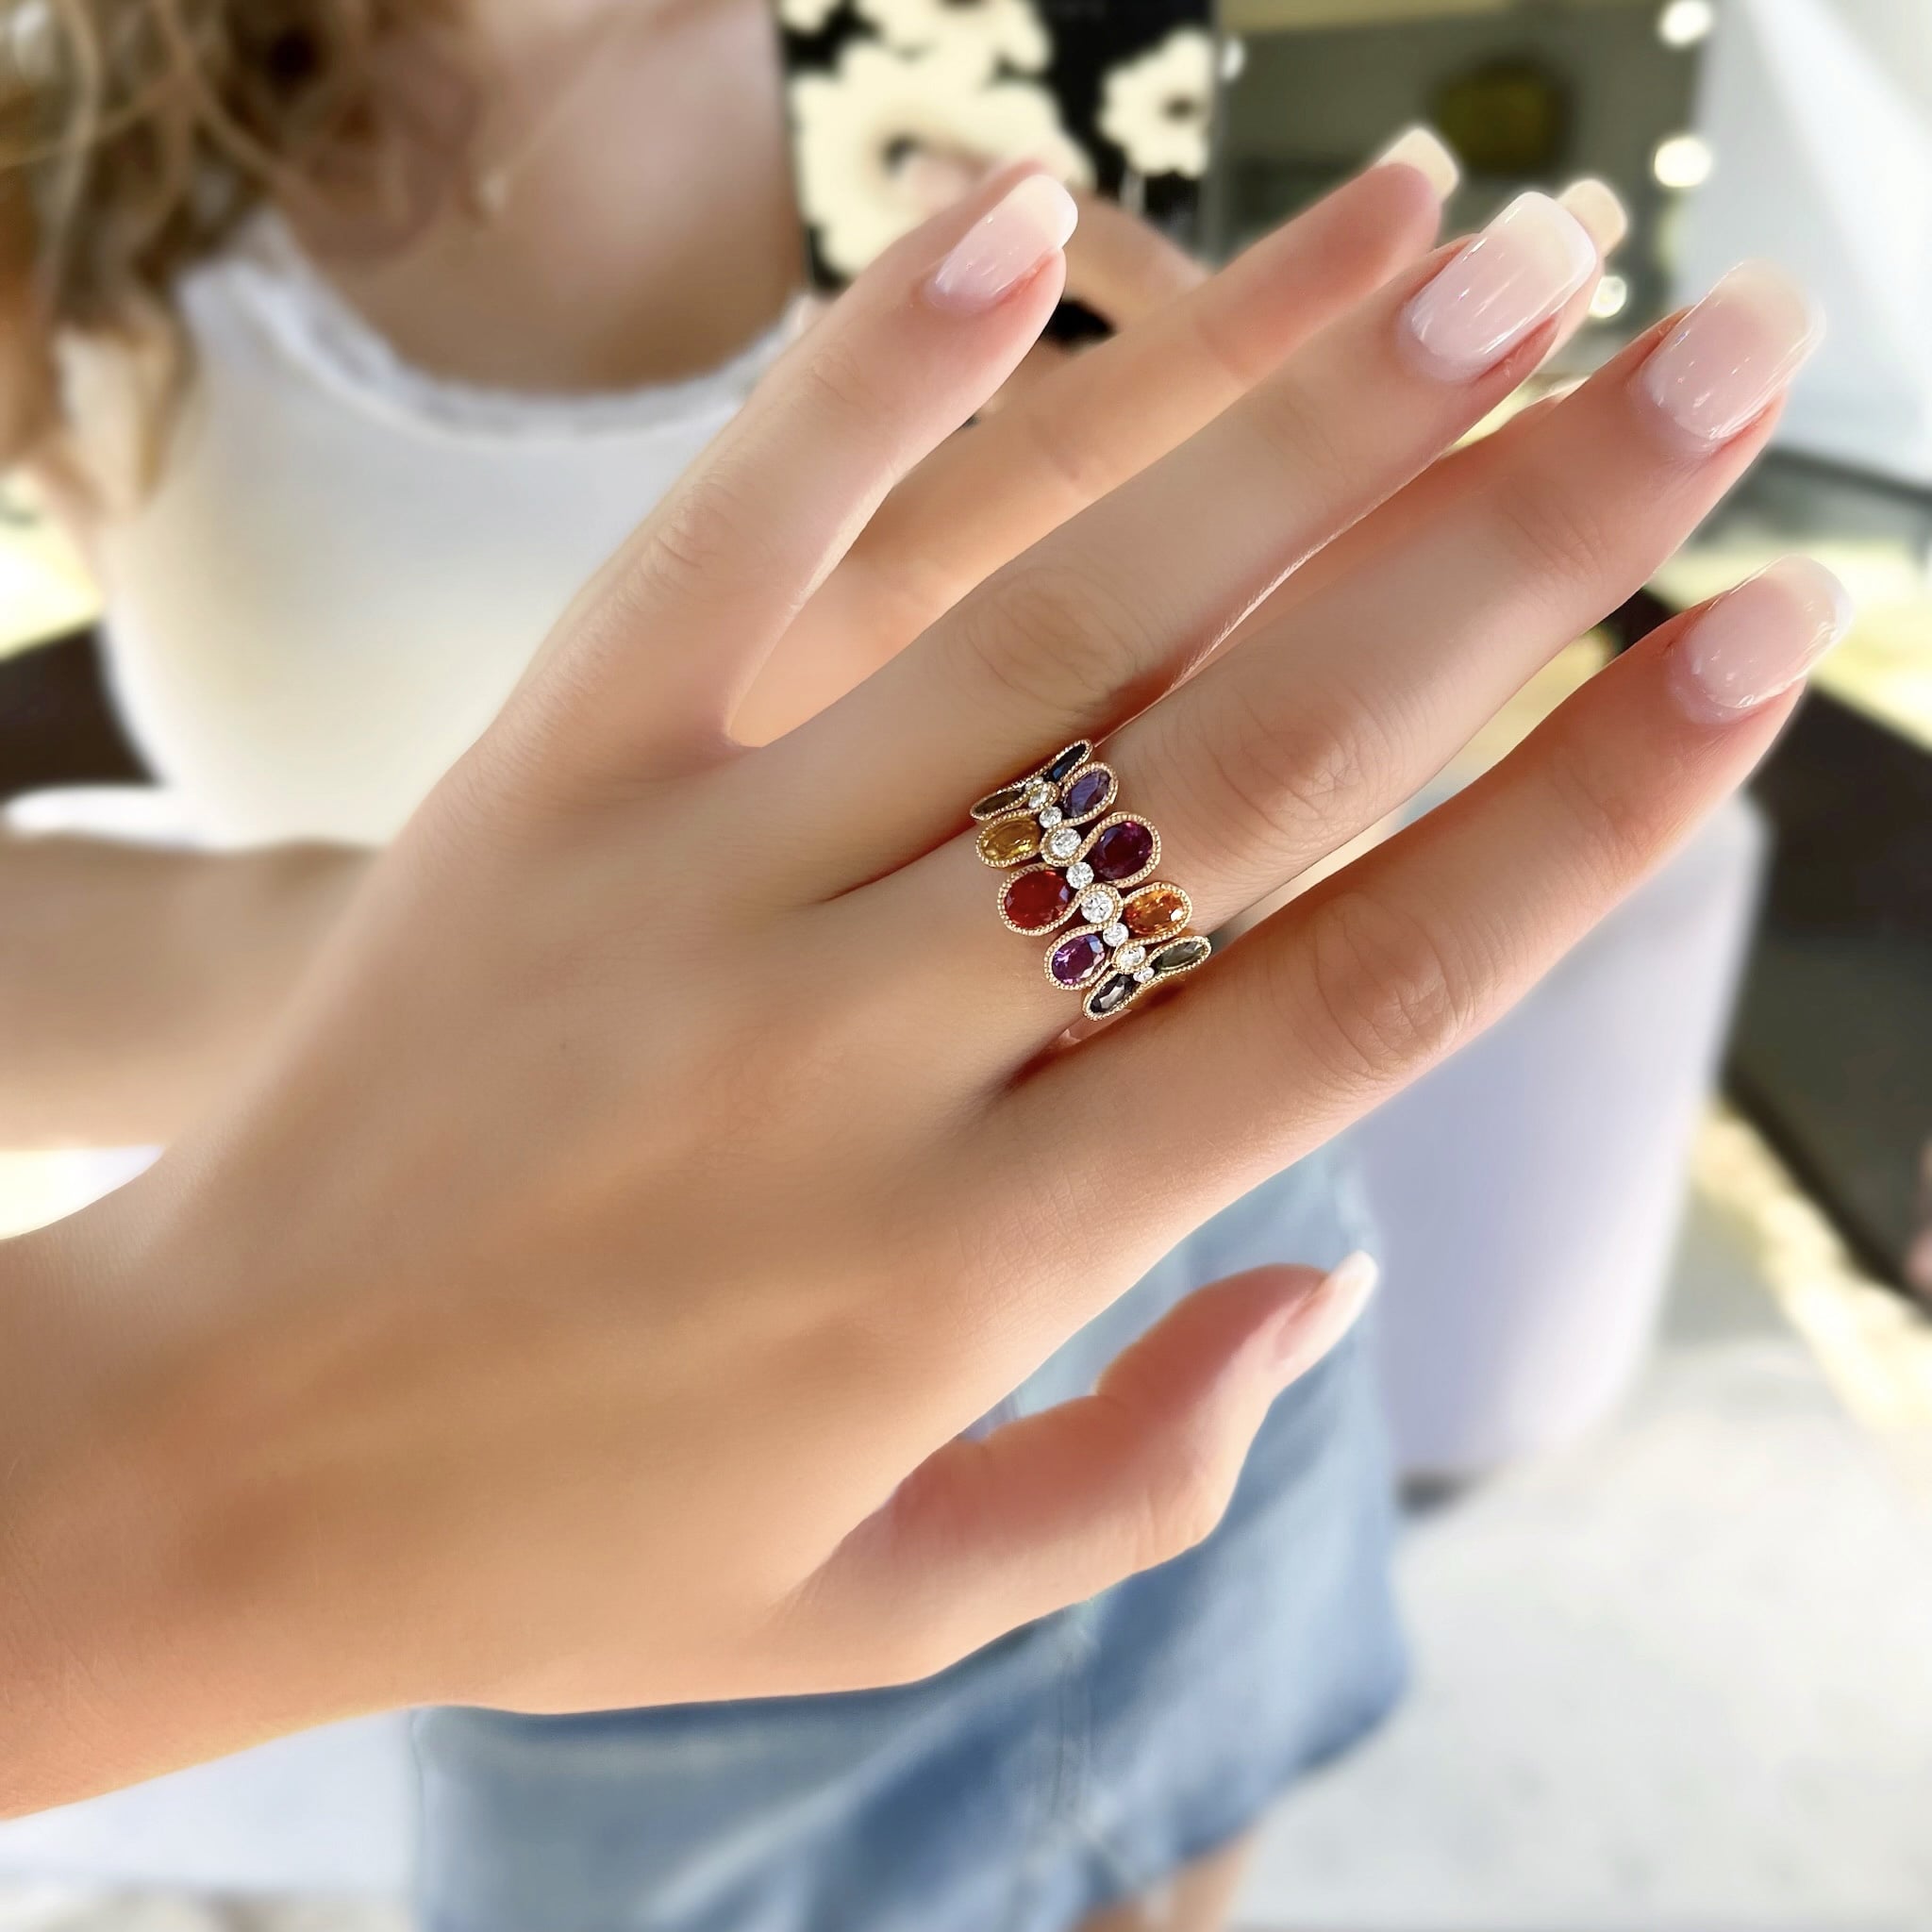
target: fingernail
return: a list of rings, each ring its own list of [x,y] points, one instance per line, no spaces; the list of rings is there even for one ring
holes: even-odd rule
[[[1049,175],[1034,174],[1018,182],[993,208],[974,224],[934,272],[927,284],[929,299],[940,308],[960,314],[976,314],[991,308],[1058,252],[1072,235],[1077,221],[1077,208],[1068,191]]]
[[[1628,231],[1628,215],[1622,201],[1607,184],[1593,177],[1585,177],[1572,184],[1557,197],[1558,205],[1574,217],[1590,236],[1601,258],[1614,250]]]
[[[1371,1255],[1359,1250],[1351,1253],[1300,1299],[1282,1311],[1276,1331],[1275,1370],[1291,1379],[1324,1353],[1351,1326],[1379,1282],[1380,1267]]]
[[[1431,127],[1419,124],[1404,131],[1376,157],[1373,166],[1406,165],[1423,174],[1439,200],[1446,200],[1460,179],[1460,169],[1453,153]]]
[[[1555,315],[1598,269],[1597,248],[1578,220],[1548,196],[1534,192],[1518,197],[1420,291],[1404,310],[1403,328],[1426,373],[1444,380],[1469,380],[1489,369],[1541,325]]]
[[[1746,427],[1773,403],[1823,338],[1822,317],[1804,289],[1774,264],[1752,260],[1731,270],[1647,358],[1640,373],[1640,390],[1656,410],[1659,425],[1674,441],[1701,453],[1711,451]]]
[[[1678,693],[1689,710],[1703,723],[1724,723],[1742,717],[1796,684],[1847,632],[1855,613],[1852,600],[1839,578],[1812,558],[1788,556],[1717,599],[1684,631],[1672,646],[1672,667]]]

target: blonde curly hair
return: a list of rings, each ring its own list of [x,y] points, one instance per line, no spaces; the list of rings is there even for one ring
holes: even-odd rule
[[[251,212],[270,197],[314,227],[368,244],[405,238],[436,210],[457,178],[475,111],[460,0],[0,0],[0,465],[39,453],[61,426],[53,344],[63,332],[120,336],[143,344],[148,367],[167,372],[156,383],[158,414],[183,366],[172,296],[182,272],[220,250]]]

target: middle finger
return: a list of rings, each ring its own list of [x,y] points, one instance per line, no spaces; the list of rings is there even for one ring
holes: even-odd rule
[[[1195,662],[1284,574],[1412,476],[1506,395],[1537,362],[1569,301],[1598,274],[1599,256],[1584,225],[1548,196],[1524,194],[1475,241],[1380,291],[1193,437],[999,572],[866,684],[764,754],[758,781],[773,791],[802,843],[784,856],[792,876],[833,891],[902,862],[943,834],[959,796],[982,791],[989,767],[1024,766],[1044,748],[1129,717]],[[814,781],[826,770],[842,774],[837,788]]]

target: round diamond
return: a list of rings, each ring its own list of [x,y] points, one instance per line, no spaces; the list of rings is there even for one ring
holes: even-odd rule
[[[1136,982],[1143,984],[1149,981],[1155,976],[1154,970],[1151,966],[1143,965],[1133,972],[1133,977]]]
[[[1045,784],[1039,784],[1034,786],[1026,792],[1024,802],[1028,809],[1038,811],[1052,803],[1054,796],[1053,789]]]
[[[1045,841],[1045,849],[1050,858],[1057,859],[1068,859],[1078,850],[1081,843],[1080,834],[1074,828],[1062,826],[1052,831]]]
[[[1092,883],[1093,875],[1092,868],[1083,860],[1069,866],[1066,873],[1066,881],[1077,891],[1085,889]],[[1074,844],[1078,842],[1075,837]]]
[[[1105,928],[1102,937],[1106,944],[1110,947],[1119,947],[1124,944],[1131,936],[1126,925],[1117,921]]]
[[[1080,901],[1080,914],[1090,924],[1107,925],[1113,917],[1115,905],[1114,896],[1103,888],[1086,891]]]
[[[1115,962],[1119,971],[1131,972],[1141,966],[1146,958],[1145,946],[1136,943],[1124,947],[1118,955]]]
[[[1041,828],[1050,830],[1061,824],[1064,816],[1062,809],[1056,805],[1045,805],[1039,809],[1037,815],[1038,822]]]

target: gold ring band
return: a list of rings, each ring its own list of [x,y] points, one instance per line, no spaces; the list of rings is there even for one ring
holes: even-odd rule
[[[1160,857],[1160,835],[1139,813],[1113,809],[1120,792],[1117,775],[1083,740],[973,805],[970,815],[979,825],[975,846],[984,864],[1007,874],[996,905],[1008,929],[1030,938],[1051,937],[1042,966],[1051,984],[1084,994],[1083,1008],[1091,1019],[1107,1018],[1124,1010],[1153,988],[1198,967],[1210,956],[1209,941],[1191,931],[1192,903],[1181,887],[1153,877]]]

